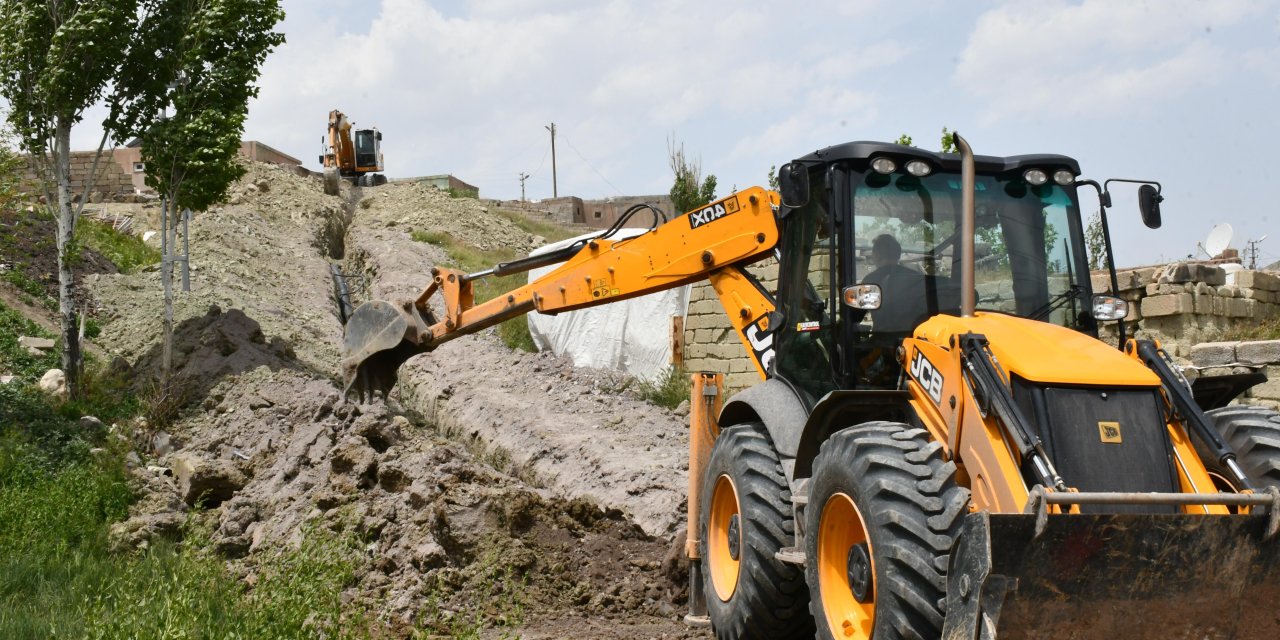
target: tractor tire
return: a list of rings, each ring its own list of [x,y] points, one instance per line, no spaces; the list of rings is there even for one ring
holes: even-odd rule
[[[387,184],[388,180],[386,176],[382,174],[374,174],[373,179],[372,186],[382,186]]]
[[[730,427],[719,434],[708,460],[699,516],[699,544],[708,614],[718,640],[813,638],[813,625],[807,609],[808,595],[800,567],[777,560],[774,554],[793,540],[794,526],[787,485],[779,459],[762,424],[753,423]]]
[[[323,171],[323,181],[324,193],[327,195],[339,195],[340,189],[340,177],[337,168],[325,168]]]
[[[828,640],[921,638],[939,638],[944,620],[943,603],[946,591],[946,572],[952,543],[968,510],[968,490],[955,485],[955,463],[943,461],[941,445],[932,441],[925,430],[896,422],[869,422],[838,431],[824,443],[814,463],[808,504],[805,510],[806,576],[819,638]]]
[[[1263,407],[1244,405],[1233,405],[1206,412],[1216,428],[1231,450],[1236,453],[1238,463],[1248,478],[1257,488],[1274,487],[1280,488],[1280,413]],[[1221,484],[1231,477],[1202,446],[1195,438],[1197,449],[1215,481]],[[1234,489],[1228,481],[1221,489]]]

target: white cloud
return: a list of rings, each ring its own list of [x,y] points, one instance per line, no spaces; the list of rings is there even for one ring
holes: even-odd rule
[[[1212,38],[1213,29],[1235,25],[1262,14],[1268,3],[1251,1],[1134,3],[1087,0],[1083,2],[1012,2],[981,15],[958,62],[953,79],[958,86],[985,102],[985,117],[988,123],[1009,117],[1097,117],[1141,114],[1152,102],[1169,99],[1218,81],[1222,73],[1231,71],[1235,55]]]

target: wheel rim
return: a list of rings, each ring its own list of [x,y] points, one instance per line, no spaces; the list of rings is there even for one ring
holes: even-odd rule
[[[736,489],[731,479],[726,475],[722,475],[717,478],[711,501],[707,533],[707,550],[710,578],[717,597],[726,602],[732,598],[737,586],[740,566],[740,551],[742,547],[739,507]]]
[[[819,595],[828,627],[835,638],[870,638],[873,627],[875,612],[874,558],[862,516],[851,498],[843,493],[837,493],[830,498],[823,507],[817,539]],[[864,563],[869,558],[869,565]]]

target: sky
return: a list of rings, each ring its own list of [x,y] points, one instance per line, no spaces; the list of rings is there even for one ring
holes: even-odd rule
[[[1275,184],[1280,96],[1280,0],[1149,1],[1055,0],[975,1],[808,0],[803,3],[720,0],[692,2],[624,0],[285,0],[284,43],[262,68],[260,96],[251,103],[245,136],[285,151],[315,170],[329,110],[340,109],[359,125],[381,129],[387,174],[392,178],[449,173],[480,188],[482,198],[518,199],[522,172],[530,200],[552,196],[549,123],[555,122],[558,193],[588,198],[666,193],[672,182],[668,148],[673,139],[719,180],[719,193],[764,183],[769,169],[823,147],[854,140],[893,140],[906,133],[921,147],[937,149],[943,126],[959,131],[980,155],[1059,153],[1079,159],[1085,179],[1142,178],[1162,183],[1164,226],[1156,231],[1141,225],[1134,186],[1116,185],[1109,214],[1119,266],[1132,266],[1202,254],[1196,247],[1219,222],[1234,226],[1234,248],[1268,235],[1258,246],[1260,266],[1280,259],[1280,203],[1266,187]],[[91,114],[73,142],[88,149],[98,141]],[[1085,212],[1096,210],[1096,200],[1084,190]]]

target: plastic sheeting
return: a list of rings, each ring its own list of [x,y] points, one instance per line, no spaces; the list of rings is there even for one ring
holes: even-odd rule
[[[653,381],[670,367],[671,352],[670,337],[673,316],[686,317],[691,288],[687,285],[670,290],[591,308],[562,313],[554,316],[531,313],[527,315],[531,336],[538,349],[569,357],[576,366],[615,369],[647,381]],[[596,236],[599,232],[543,246],[531,253],[536,255],[567,246],[580,239]],[[532,269],[528,274],[531,281],[559,267],[559,265]],[[615,239],[640,235],[645,229],[622,229],[615,235]]]

